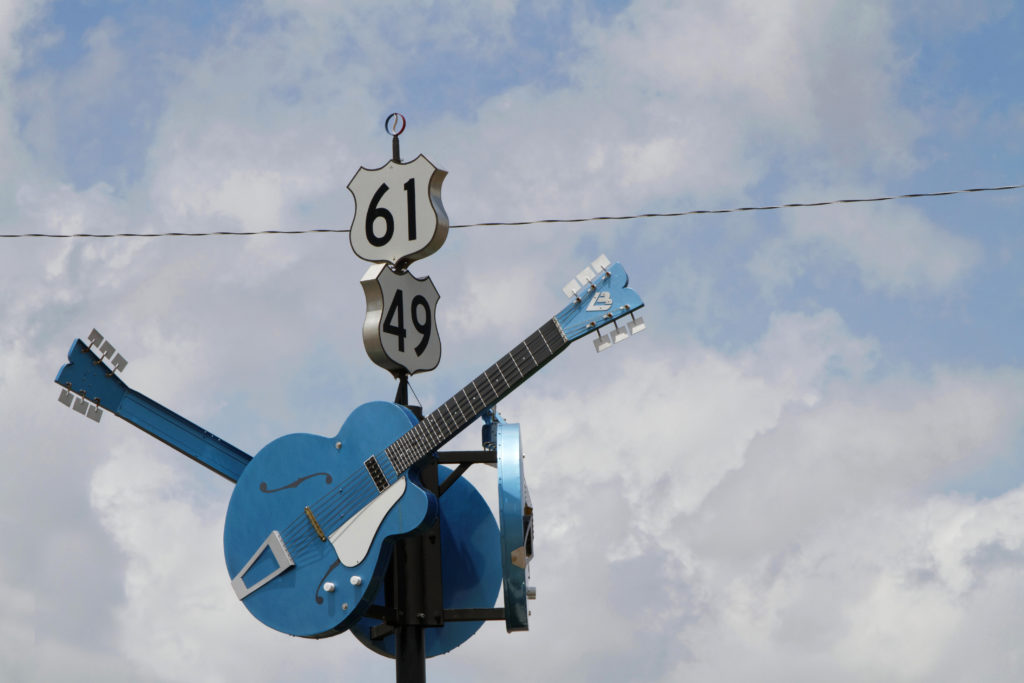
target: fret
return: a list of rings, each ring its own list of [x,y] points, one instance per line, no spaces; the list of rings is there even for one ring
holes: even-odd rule
[[[464,429],[486,408],[494,405],[569,345],[555,318],[551,318],[495,363],[415,425],[385,450],[396,472],[404,472],[427,454],[434,451]]]
[[[462,423],[465,424],[469,421],[457,399],[457,395],[450,399],[450,400],[455,408],[459,413],[461,417]]]
[[[493,405],[498,396],[498,395],[484,375],[482,374],[475,379],[472,384],[481,400],[484,402],[485,406]],[[485,392],[490,391],[490,399]]]
[[[497,365],[493,365],[484,372],[484,374],[495,389],[499,397],[502,397],[508,393],[512,388],[505,380]]]
[[[494,386],[490,379],[487,375],[486,369],[481,376],[485,379],[493,394],[495,399],[499,398],[501,394]],[[489,403],[493,404],[493,401],[489,402]]]
[[[539,330],[526,340],[526,344],[527,348],[530,352],[539,367],[543,366],[551,357],[551,355],[547,348],[542,336]]]
[[[429,414],[426,419],[430,422],[431,427],[434,431],[436,439],[439,443],[447,440],[451,435],[446,426],[441,419],[440,414],[436,412]]]
[[[427,418],[424,418],[420,423],[423,427],[423,431],[425,431],[427,436],[429,436],[431,440],[439,440],[438,437],[439,436],[433,423]]]
[[[525,375],[520,367],[518,366],[512,353],[506,354],[499,363],[503,366],[504,370],[508,375],[513,377],[513,381],[517,386],[519,382],[521,382]]]
[[[464,387],[461,391],[462,396],[465,401],[465,405],[469,410],[463,411],[474,417],[477,415],[477,411],[473,409],[472,402],[466,390],[468,388]],[[464,404],[460,401],[460,407]]]
[[[524,379],[537,367],[536,363],[523,342],[514,349],[512,356]],[[528,362],[533,362],[533,368],[528,367]]]
[[[452,412],[452,408],[448,406],[450,404],[455,407],[457,411],[458,407],[454,400],[455,399],[448,399],[442,406],[448,413],[454,424],[458,424],[458,420],[455,419],[455,416]],[[465,420],[464,416],[462,419]]]
[[[499,374],[506,388],[506,391],[510,391],[513,387],[513,386],[508,380],[502,371],[500,365],[500,361],[492,366]]]
[[[424,417],[424,422],[428,423],[431,431],[436,441],[444,441],[445,435],[441,425],[437,423],[432,414]]]
[[[484,403],[476,387],[472,383],[462,390],[470,404],[470,406],[473,410],[474,415],[477,415],[486,408],[486,403]],[[480,407],[475,409],[473,398],[466,390],[467,388],[474,390],[476,397],[476,402],[480,402]]]

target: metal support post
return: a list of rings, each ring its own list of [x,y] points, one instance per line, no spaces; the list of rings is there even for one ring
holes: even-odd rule
[[[394,614],[396,674],[396,683],[425,683],[426,675],[425,628],[442,626],[444,622],[440,536],[440,520],[435,520],[434,525],[424,534],[409,536],[397,539],[386,579],[386,605],[390,614]],[[438,475],[436,462],[431,458],[417,466],[422,485],[436,496],[438,492]],[[399,375],[399,384],[395,402],[402,405],[408,405],[408,375]],[[418,417],[422,417],[422,410],[418,407],[409,407]]]

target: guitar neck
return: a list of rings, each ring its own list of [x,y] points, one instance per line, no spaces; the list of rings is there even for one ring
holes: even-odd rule
[[[385,450],[397,474],[402,473],[453,438],[470,424],[488,407],[496,404],[567,347],[569,343],[555,318],[552,318],[438,408],[432,412]]]

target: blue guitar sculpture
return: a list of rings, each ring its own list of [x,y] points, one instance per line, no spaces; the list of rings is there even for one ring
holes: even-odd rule
[[[341,633],[359,619],[373,599],[387,565],[392,537],[419,531],[433,522],[438,501],[419,485],[415,465],[434,452],[576,340],[607,324],[615,324],[615,342],[630,334],[614,322],[644,306],[638,295],[627,287],[628,277],[622,267],[602,257],[580,274],[565,290],[572,302],[445,403],[418,422],[408,409],[392,403],[372,402],[355,409],[334,438],[303,434],[286,435],[265,446],[239,476],[227,512],[224,536],[226,564],[237,596],[254,616],[268,626],[296,636],[319,638]],[[642,329],[642,319],[633,318],[629,331]],[[601,348],[608,336],[599,335],[597,346]]]
[[[389,559],[391,538],[428,527],[438,510],[437,500],[420,486],[415,466],[473,422],[480,413],[502,399],[574,341],[606,325],[616,326],[610,335],[599,333],[594,345],[599,351],[643,328],[643,320],[633,315],[644,303],[627,285],[629,280],[622,266],[601,257],[578,275],[563,290],[573,300],[563,310],[419,423],[409,409],[387,402],[366,403],[352,413],[334,438],[297,433],[274,440],[253,457],[129,387],[115,373],[126,365],[120,354],[107,364],[115,349],[94,330],[88,344],[76,339],[55,380],[62,388],[59,401],[98,422],[105,408],[233,482],[237,482],[227,512],[224,537],[225,558],[233,588],[245,607],[264,624],[291,635],[315,638],[341,633],[358,620],[373,599]],[[627,316],[634,319],[621,329],[616,321]]]

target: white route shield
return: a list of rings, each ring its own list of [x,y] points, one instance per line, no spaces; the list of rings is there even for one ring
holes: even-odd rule
[[[439,364],[441,349],[435,314],[439,295],[429,277],[417,278],[407,271],[399,275],[385,263],[372,265],[360,280],[366,297],[367,313],[364,321],[362,335],[365,349],[373,362],[397,375],[404,371],[410,374],[432,370]]]
[[[360,168],[347,186],[355,201],[355,211],[350,233],[350,243],[357,256],[368,261],[404,266],[413,261],[426,257],[438,250],[446,239],[449,225],[447,216],[441,202],[441,185],[448,172],[436,168],[425,156],[421,155],[409,163],[398,163],[391,161],[377,169]]]

